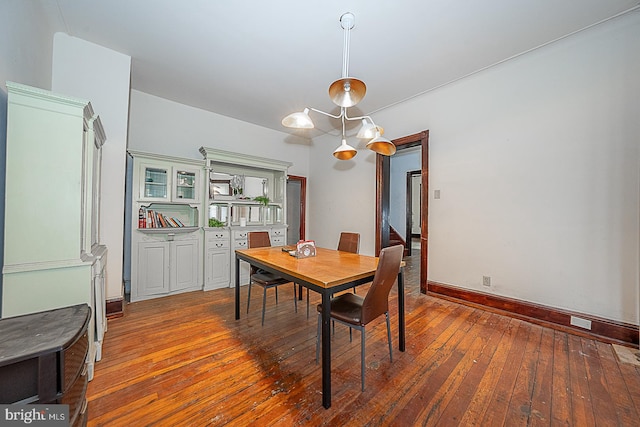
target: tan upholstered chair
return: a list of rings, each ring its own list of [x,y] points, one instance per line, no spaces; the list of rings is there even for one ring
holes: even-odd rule
[[[401,265],[404,249],[401,244],[382,249],[380,254],[379,263],[373,281],[365,297],[350,293],[343,294],[331,299],[330,304],[331,319],[361,331],[361,387],[363,392],[365,387],[365,326],[375,319],[384,314],[386,318],[387,332],[390,358],[392,362],[392,347],[388,303],[388,299],[391,288],[396,281]],[[318,361],[320,345],[322,304],[318,304],[317,308],[318,314],[318,327],[316,347],[316,364]]]
[[[260,286],[264,288],[263,296],[262,319],[262,325],[264,325],[267,289],[271,288],[275,288],[276,304],[278,300],[277,293],[277,286],[287,283],[291,283],[289,280],[279,277],[271,272],[263,271],[251,265],[249,286],[248,290],[247,313],[249,312],[249,308],[251,296],[252,283]],[[248,248],[252,248],[267,247],[271,246],[269,233],[265,231],[258,232],[248,232]],[[295,310],[297,313],[297,303],[296,284],[293,282],[294,292],[294,302]]]

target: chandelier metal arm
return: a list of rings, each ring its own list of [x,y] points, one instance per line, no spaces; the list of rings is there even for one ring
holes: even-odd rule
[[[312,107],[306,107],[310,110],[324,115],[335,119],[339,119],[345,115],[345,109],[343,108],[341,108],[341,112],[339,115],[335,115],[325,112],[321,110],[316,109]]]
[[[347,114],[347,112],[345,108],[344,115],[345,119],[349,121],[352,121],[365,119],[369,120],[372,124],[374,126],[375,126],[375,122],[373,120],[370,116],[366,115],[355,117],[349,117]]]
[[[339,119],[343,118],[348,121],[353,121],[365,119],[369,120],[373,126],[376,126],[374,120],[370,116],[366,115],[353,117],[349,117],[347,113],[347,108],[342,107],[340,115],[334,115],[312,107],[305,107],[310,110],[324,115],[335,119]]]

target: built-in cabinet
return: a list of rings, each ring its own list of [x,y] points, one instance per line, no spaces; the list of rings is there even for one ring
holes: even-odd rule
[[[203,234],[201,220],[204,162],[148,153],[128,151],[133,158],[133,179],[134,197],[132,201],[131,270],[131,300],[136,301],[188,291],[203,289]]]
[[[88,101],[67,96],[7,81],[7,119],[5,195],[4,256],[2,292],[2,317],[6,318],[85,303],[91,308],[87,331],[88,345],[87,358],[88,379],[92,378],[95,361],[100,359],[103,335],[107,325],[105,313],[104,272],[107,259],[107,250],[100,237],[100,220],[102,147],[106,138],[100,119]]]
[[[248,248],[247,235],[249,231],[269,231],[272,246],[284,245],[286,241],[286,183],[287,171],[291,164],[287,162],[203,147],[199,150],[205,158],[209,181],[209,187],[205,195],[208,202],[203,223],[208,226],[212,221],[221,226],[217,228],[211,227],[205,228],[205,235],[212,236],[205,239],[205,252],[208,256],[204,275],[212,278],[211,284],[204,287],[210,289],[235,285],[235,250]],[[240,284],[249,284],[249,265],[241,261]],[[229,273],[216,273],[223,268]],[[256,198],[263,199],[256,202]]]
[[[269,231],[273,245],[284,245],[286,240],[286,174],[290,163],[202,147],[200,151],[205,160],[192,160],[135,151],[128,151],[133,158],[131,258],[131,300],[135,301],[199,289],[208,290],[233,286],[232,280],[235,276],[235,250],[247,248],[247,232],[252,231]],[[242,262],[240,275],[243,285],[249,282],[249,266]]]

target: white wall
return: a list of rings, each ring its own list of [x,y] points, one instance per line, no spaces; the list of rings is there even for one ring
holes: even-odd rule
[[[52,77],[52,91],[89,100],[95,111],[100,117],[107,137],[103,150],[102,192],[101,207],[101,239],[108,248],[106,299],[123,297],[123,231],[124,209],[124,188],[128,119],[129,91],[131,57],[114,51],[62,33],[56,33],[54,39]]]
[[[5,0],[0,3],[0,59],[0,90],[6,96],[5,81],[11,81],[45,89],[50,89],[53,32],[39,2],[15,0]],[[3,115],[2,120],[6,120]]]
[[[429,200],[429,280],[437,281],[621,321],[638,324],[640,295],[638,290],[639,226],[640,45],[640,14],[632,13],[374,114],[376,122],[384,126],[390,139],[430,129],[430,189],[441,189],[441,200]],[[375,165],[372,155],[360,150],[354,161],[339,164],[330,154],[338,143],[338,138],[327,136],[313,142],[310,191],[309,236],[323,245],[334,245],[341,228],[362,233],[362,253],[374,252]],[[492,276],[492,288],[482,287],[482,275]]]
[[[6,0],[0,2],[0,153],[0,265],[4,265],[4,222],[5,200],[5,170],[6,160],[7,100],[6,81],[12,81],[46,89],[50,88],[52,45],[53,33],[46,20],[40,4],[35,2],[16,0]],[[2,278],[0,274],[0,308],[2,305]]]
[[[293,175],[307,176],[309,164],[308,149],[308,141],[297,139],[285,133],[276,131],[151,95],[132,89],[131,94],[129,138],[129,149],[195,159],[203,158],[198,149],[202,146],[286,161],[294,163],[288,172]]]

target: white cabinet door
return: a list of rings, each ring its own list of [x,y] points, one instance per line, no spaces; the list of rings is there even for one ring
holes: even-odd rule
[[[197,240],[180,240],[171,242],[171,269],[172,275],[170,283],[170,292],[181,290],[197,286],[198,282],[198,272],[199,246]]]
[[[140,296],[144,296],[165,294],[169,292],[169,279],[170,259],[169,242],[141,242],[138,246],[138,292]]]
[[[230,278],[229,257],[229,250],[217,250],[210,248],[207,253],[206,260],[207,264],[206,269],[206,275],[205,290],[217,289],[218,288],[228,287]]]
[[[221,229],[214,231],[205,231],[206,244],[205,253],[205,282],[204,289],[207,290],[215,289],[229,286],[230,276],[230,234],[228,230]]]

